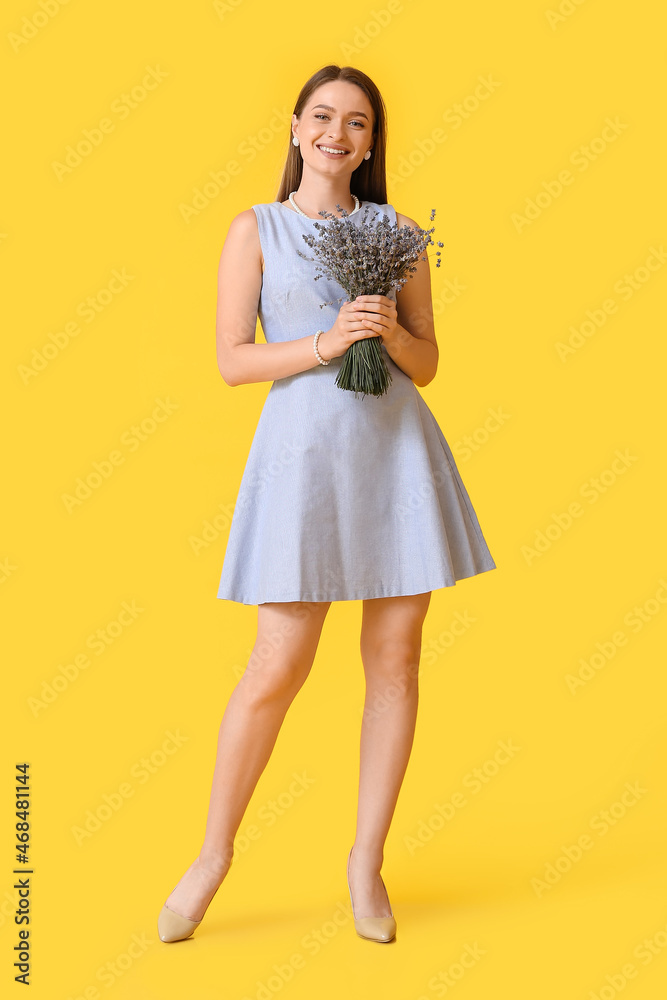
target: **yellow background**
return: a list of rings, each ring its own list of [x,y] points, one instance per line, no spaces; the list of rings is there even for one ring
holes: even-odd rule
[[[562,2],[495,4],[401,2],[274,5],[265,0],[196,5],[67,3],[32,0],[4,6],[5,156],[0,249],[5,280],[2,602],[5,624],[0,975],[6,988],[22,996],[13,979],[13,765],[29,760],[32,774],[32,997],[47,998],[393,998],[660,998],[667,982],[665,799],[664,295],[667,228],[664,193],[664,21],[650,2]],[[348,916],[345,862],[354,834],[363,679],[358,647],[361,601],[333,604],[310,678],[291,709],[238,833],[255,823],[262,834],[242,850],[192,942],[163,946],[154,927],[162,903],[201,845],[219,720],[254,640],[257,609],[216,599],[231,511],[268,383],[229,388],[216,370],[214,326],[218,259],[231,218],[254,203],[274,200],[289,139],[289,115],[304,80],[328,62],[358,66],[377,82],[389,110],[389,201],[424,227],[434,206],[436,237],[446,242],[443,268],[432,270],[440,357],[438,377],[421,391],[452,447],[498,569],[433,593],[423,644],[440,643],[440,653],[423,658],[418,733],[386,848],[383,874],[398,922],[397,941],[384,949],[358,938]],[[70,513],[62,498],[116,449],[125,460]],[[187,222],[182,208],[232,159],[243,168]],[[53,166],[106,116],[114,126],[64,177]],[[76,308],[108,287],[114,269],[133,277],[89,323]],[[124,602],[142,609],[99,656],[85,643],[119,617]],[[475,794],[465,776],[492,759],[501,740],[519,748]],[[21,373],[69,322],[81,331],[27,380]],[[76,829],[123,786],[128,794],[93,834],[77,843]],[[85,651],[91,662],[37,711],[34,702]],[[122,102],[152,66],[165,74],[131,109]],[[133,446],[131,428],[150,417],[160,399],[173,409]],[[441,824],[436,809],[459,791],[467,803]],[[590,679],[573,690],[566,681],[598,653]],[[562,361],[557,348],[588,320],[578,347]],[[587,834],[592,845],[568,866],[565,851]],[[279,796],[286,807],[273,826],[260,817]],[[479,956],[458,980],[458,961],[468,945]],[[287,793],[296,772],[312,782],[298,798]],[[458,614],[475,622],[454,640],[450,629]],[[597,817],[606,809],[616,818],[603,834]],[[644,791],[619,807],[627,783]],[[198,554],[192,543],[219,516]],[[481,80],[491,77],[494,91],[475,98]],[[564,513],[578,501],[580,513],[568,526]],[[516,224],[533,201],[533,221]],[[285,978],[295,953],[303,966]],[[492,410],[506,416],[485,429]],[[531,558],[539,531],[547,541]]]

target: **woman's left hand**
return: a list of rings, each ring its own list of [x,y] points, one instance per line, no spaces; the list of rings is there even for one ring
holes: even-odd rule
[[[376,294],[357,296],[353,303],[354,307],[358,310],[360,320],[369,330],[373,329],[377,336],[381,337],[383,343],[390,344],[396,339],[398,332],[396,301],[385,295]]]

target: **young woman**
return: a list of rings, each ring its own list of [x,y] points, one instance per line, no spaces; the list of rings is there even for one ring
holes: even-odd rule
[[[241,212],[232,220],[220,259],[217,328],[218,366],[227,385],[273,381],[261,413],[237,497],[217,597],[259,607],[257,637],[247,668],[232,693],[221,724],[206,830],[200,853],[167,899],[157,922],[161,941],[177,941],[191,936],[232,863],[234,839],[254,789],[272,751],[285,714],[311,669],[325,617],[333,600],[363,600],[360,647],[367,688],[362,726],[357,828],[348,859],[348,882],[356,931],[364,938],[385,943],[395,936],[396,924],[381,874],[384,846],[412,747],[417,712],[422,626],[433,590],[496,568],[443,432],[416,388],[432,382],[438,365],[428,261],[423,258],[399,294],[365,296],[321,309],[320,302],[338,300],[342,289],[333,281],[318,279],[302,237],[324,221],[321,210],[338,215],[344,208],[355,225],[371,225],[386,214],[400,226],[418,224],[387,205],[385,167],[386,122],[383,99],[372,81],[358,69],[328,65],[313,75],[302,88],[292,118],[290,143],[278,199]],[[334,384],[348,345],[366,337],[379,337],[392,382],[383,396],[359,396]],[[254,343],[257,315],[268,343]]]

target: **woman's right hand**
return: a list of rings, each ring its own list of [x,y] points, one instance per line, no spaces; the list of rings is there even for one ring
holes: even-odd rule
[[[327,331],[320,335],[318,343],[318,350],[325,361],[344,354],[351,344],[361,339],[379,336],[377,332],[369,328],[364,322],[365,314],[363,304],[355,301],[345,301],[341,306],[333,326]]]

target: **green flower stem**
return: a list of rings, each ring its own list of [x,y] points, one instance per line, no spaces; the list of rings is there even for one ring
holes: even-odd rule
[[[363,338],[351,344],[345,353],[342,364],[336,379],[336,385],[340,388],[371,395],[380,396],[387,392],[392,379],[381,350],[381,337]]]

